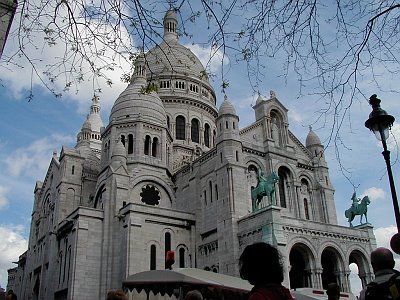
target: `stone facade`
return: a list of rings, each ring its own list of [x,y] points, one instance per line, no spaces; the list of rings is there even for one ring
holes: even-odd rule
[[[371,225],[350,228],[337,225],[334,192],[320,139],[311,129],[304,146],[289,130],[287,110],[272,91],[269,99],[258,98],[255,107],[255,122],[245,128],[239,129],[239,118],[233,106],[226,97],[217,110],[215,93],[198,58],[188,49],[179,44],[176,31],[177,23],[175,13],[168,10],[164,20],[164,41],[157,47],[136,59],[135,70],[130,83],[114,103],[108,125],[104,127],[99,114],[99,98],[94,98],[89,115],[77,137],[75,149],[63,147],[59,156],[54,154],[44,181],[36,183],[28,251],[20,256],[18,267],[9,271],[9,286],[23,299],[102,299],[109,289],[120,288],[124,279],[134,273],[151,269],[164,269],[167,250],[175,252],[175,267],[193,267],[238,276],[238,258],[246,245],[259,241],[265,241],[278,247],[285,261],[285,284],[293,288],[304,287],[325,288],[328,282],[337,281],[344,292],[350,291],[349,263],[357,263],[363,285],[372,277],[369,254],[376,244]],[[279,177],[272,200],[264,196],[255,208],[252,203],[251,192],[258,184],[257,170],[263,170],[267,176],[274,171]]]

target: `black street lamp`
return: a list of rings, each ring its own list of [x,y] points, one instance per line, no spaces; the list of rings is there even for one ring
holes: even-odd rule
[[[391,239],[390,245],[392,249],[395,253],[400,254],[400,214],[399,207],[390,161],[390,151],[387,150],[387,146],[386,141],[389,135],[389,131],[395,120],[393,116],[387,114],[386,111],[381,108],[380,105],[381,100],[377,98],[376,93],[370,97],[369,102],[373,109],[369,116],[369,119],[365,122],[365,126],[372,131],[373,131],[378,140],[380,140],[382,143],[384,151],[382,153],[385,160],[388,174],[394,210],[397,227],[397,232]]]

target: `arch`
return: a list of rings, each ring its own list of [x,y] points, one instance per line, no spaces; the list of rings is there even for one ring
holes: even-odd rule
[[[312,276],[312,271],[315,267],[315,257],[312,252],[310,248],[305,244],[300,242],[293,245],[290,251],[289,256],[290,270],[289,274],[290,282],[290,287],[292,288],[312,287],[312,281],[311,274]]]
[[[176,130],[175,135],[177,140],[185,140],[186,136],[186,124],[185,117],[180,115],[176,117],[175,132]]]
[[[291,182],[292,176],[290,170],[284,166],[282,166],[278,168],[278,175],[279,179],[278,183],[279,195],[279,206],[286,208],[288,206],[290,194],[291,192]]]
[[[96,194],[94,204],[94,208],[103,209],[103,195],[106,190],[105,187],[104,183],[98,190]]]
[[[173,190],[169,185],[165,185],[161,179],[153,175],[142,175],[138,176],[131,182],[130,187],[131,192],[132,192],[136,193],[134,197],[137,198],[141,191],[142,187],[146,185],[146,184],[150,184],[155,185],[158,190],[166,195],[170,201],[170,204],[172,204],[172,201],[175,201],[175,194]],[[165,203],[165,199],[163,197],[162,201]]]
[[[191,122],[191,138],[192,142],[197,143],[199,143],[200,139],[199,138],[199,120],[195,118],[193,118]]]
[[[369,255],[365,253],[364,249],[357,249],[357,248],[351,250],[349,255],[348,258],[348,262],[350,271],[351,273],[355,272],[351,269],[354,269],[350,266],[354,263],[357,267],[357,272],[354,277],[358,278],[360,280],[360,284],[361,288],[365,288],[365,287],[370,280],[373,272],[370,268],[369,262],[368,259]],[[350,290],[354,287],[349,286],[349,290]]]
[[[204,128],[204,144],[206,147],[210,147],[210,131],[211,129],[209,124],[207,123],[205,123]]]
[[[331,246],[326,246],[328,247],[324,248],[321,254],[321,260],[322,272],[321,276],[323,289],[326,289],[328,284],[334,282],[342,286],[341,281],[340,275],[343,270],[343,261],[342,257],[339,252],[335,247]]]

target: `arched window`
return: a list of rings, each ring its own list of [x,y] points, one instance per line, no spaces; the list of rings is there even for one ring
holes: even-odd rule
[[[74,175],[75,167],[76,166],[72,166],[72,172],[71,170],[72,175]]]
[[[155,137],[153,138],[152,147],[152,155],[153,157],[157,157],[158,139],[159,138]]]
[[[191,122],[191,138],[192,142],[199,143],[199,123],[198,119],[194,118]]]
[[[185,268],[185,250],[184,248],[180,248],[179,251],[179,267],[181,268]]]
[[[155,245],[151,245],[150,250],[150,270],[156,270],[156,247]]]
[[[280,203],[279,201],[280,206],[286,208],[289,194],[289,189],[288,191],[289,185],[290,171],[286,168],[282,167],[278,169],[279,182],[278,180],[279,190],[279,197]]]
[[[128,154],[132,154],[133,152],[133,136],[134,135],[130,134],[128,136]]]
[[[215,185],[215,192],[216,200],[220,199],[219,198],[218,191],[218,187],[216,183]]]
[[[307,220],[310,220],[309,210],[308,206],[308,202],[306,198],[303,199],[304,203],[305,216]]]
[[[149,155],[149,154],[151,139],[149,135],[146,135],[145,139],[144,152],[145,155]]]
[[[210,128],[209,124],[206,123],[204,127],[204,143],[206,147],[210,147]]]
[[[177,116],[176,119],[176,139],[179,140],[185,140],[185,118],[182,116]]]
[[[165,233],[165,268],[167,268],[167,264],[166,262],[167,262],[166,258],[167,252],[171,250],[171,234],[168,232]]]
[[[121,142],[125,147],[125,135],[121,135]]]

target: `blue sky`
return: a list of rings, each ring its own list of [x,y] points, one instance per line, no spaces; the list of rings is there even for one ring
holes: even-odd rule
[[[74,147],[77,134],[86,118],[93,94],[93,82],[87,81],[79,85],[79,94],[74,90],[64,94],[62,98],[56,98],[36,81],[30,79],[31,69],[25,61],[21,60],[24,70],[5,64],[5,58],[12,53],[16,46],[16,41],[10,39],[7,43],[3,56],[0,62],[1,95],[0,142],[0,235],[2,239],[0,246],[0,286],[5,287],[7,279],[7,271],[26,249],[29,232],[35,182],[43,180],[49,163],[54,151],[60,152],[62,145]],[[334,143],[330,143],[326,151],[326,158],[330,168],[331,180],[335,189],[335,200],[339,225],[348,226],[343,211],[351,206],[351,197],[355,184],[358,197],[367,194],[372,200],[368,213],[368,220],[373,225],[379,246],[389,247],[389,239],[396,230],[390,191],[383,158],[381,145],[363,125],[371,110],[365,98],[354,101],[351,108],[350,117],[346,119],[340,134],[343,144],[338,143],[341,162],[352,173],[345,173],[353,181],[353,185],[340,171]],[[278,99],[289,109],[289,128],[304,144],[310,123],[323,143],[327,144],[331,127],[320,119],[315,123],[317,112],[325,104],[312,97],[297,98],[298,82],[294,76],[282,77],[282,66],[276,58],[265,71],[265,77],[260,92],[263,97],[268,97],[270,90],[275,90]],[[254,113],[251,107],[257,97],[251,89],[242,65],[235,65],[231,59],[227,96],[234,105],[239,115],[241,129],[254,121]],[[122,62],[121,70],[110,74],[114,83],[112,87],[100,82],[103,92],[99,95],[102,107],[101,116],[106,126],[112,104],[126,85],[119,80],[123,71],[129,71],[130,65]],[[381,100],[383,108],[400,120],[399,95],[392,92],[379,92],[371,83],[370,78],[362,78],[359,83],[365,94],[369,96],[376,92]],[[197,44],[195,37],[192,41],[182,40],[181,42],[189,46],[202,61],[206,63],[209,50]],[[392,152],[393,169],[396,185],[400,174],[397,145],[392,136],[389,141]],[[381,84],[387,91],[398,89],[399,76],[389,76],[382,71]],[[221,104],[223,97],[218,76],[211,80],[218,97],[217,107]],[[56,46],[41,53],[44,63],[60,50]],[[395,122],[392,132],[398,141],[400,137],[400,125]],[[216,57],[211,64],[212,69],[217,72],[221,70],[220,62]],[[31,83],[34,88],[34,98],[28,103],[27,96]],[[352,224],[357,224],[360,217],[356,217]],[[398,267],[400,258],[396,255]],[[359,289],[354,282],[354,290]]]

